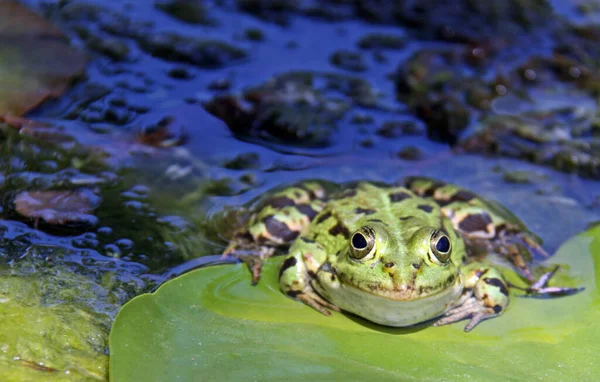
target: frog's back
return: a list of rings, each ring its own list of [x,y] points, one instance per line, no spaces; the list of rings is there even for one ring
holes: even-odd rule
[[[339,218],[349,226],[365,217],[372,219],[378,219],[387,224],[392,225],[396,222],[412,218],[422,219],[424,221],[431,221],[433,216],[439,220],[441,213],[436,203],[418,196],[405,187],[366,182],[360,182],[332,195],[324,212],[336,213]],[[352,226],[356,229],[360,227]]]
[[[315,217],[306,234],[308,238],[318,241],[334,250],[338,246],[345,246],[352,233],[372,222],[384,224],[391,231],[408,234],[412,233],[402,228],[409,226],[423,226],[440,227],[442,215],[438,205],[434,202],[420,197],[403,187],[367,182],[361,182],[344,186],[341,191],[333,194],[328,198],[325,208]]]

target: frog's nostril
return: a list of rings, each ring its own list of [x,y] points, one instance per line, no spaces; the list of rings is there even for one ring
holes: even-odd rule
[[[387,268],[390,268],[395,266],[395,263],[393,262],[388,262],[383,265]]]

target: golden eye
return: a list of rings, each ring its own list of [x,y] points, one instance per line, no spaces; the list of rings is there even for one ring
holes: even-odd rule
[[[431,252],[439,262],[443,263],[447,263],[449,261],[451,252],[451,243],[449,237],[443,233],[439,231],[435,231],[431,237],[430,244],[430,248]]]
[[[364,226],[354,233],[351,238],[350,243],[350,256],[354,259],[358,260],[363,259],[370,253],[371,253],[375,245],[375,236],[374,232],[372,228],[368,226]]]

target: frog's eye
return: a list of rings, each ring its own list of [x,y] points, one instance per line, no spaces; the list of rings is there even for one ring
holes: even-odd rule
[[[446,263],[450,260],[451,247],[451,243],[449,237],[445,234],[439,231],[435,231],[431,236],[430,247],[431,252],[437,260],[441,263]]]
[[[375,246],[375,234],[373,229],[368,226],[364,226],[354,233],[351,238],[350,243],[351,248],[350,252],[350,256],[354,259],[360,260],[365,258],[368,254],[372,253]]]

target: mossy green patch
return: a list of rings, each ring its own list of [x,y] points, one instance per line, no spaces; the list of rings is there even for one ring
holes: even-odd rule
[[[107,371],[106,341],[107,324],[111,321],[108,316],[97,314],[60,301],[71,300],[74,293],[89,294],[89,282],[81,276],[72,275],[60,281],[52,277],[35,275],[27,276],[3,275],[0,279],[0,354],[0,381],[35,381],[105,380]]]

